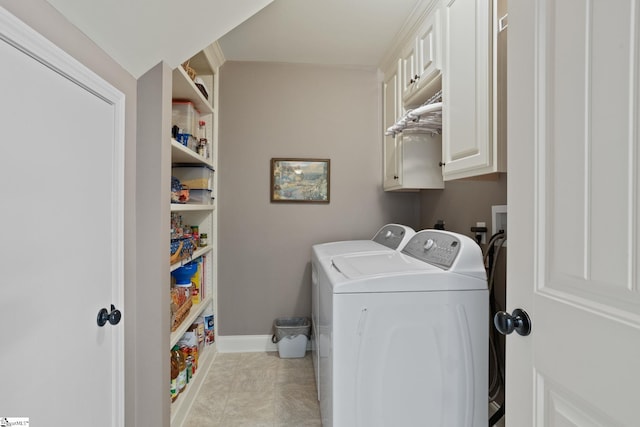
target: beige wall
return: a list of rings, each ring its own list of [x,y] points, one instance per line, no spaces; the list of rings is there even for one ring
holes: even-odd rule
[[[422,190],[420,200],[421,216],[420,225],[424,228],[432,228],[438,219],[444,220],[446,229],[452,231],[471,236],[470,227],[475,226],[477,221],[486,222],[490,234],[491,230],[491,205],[507,205],[507,174],[495,174],[479,179],[472,179],[449,181],[445,182],[445,189],[441,191],[431,190]]]
[[[382,191],[381,91],[376,70],[253,62],[227,62],[222,67],[220,76],[220,100],[219,193],[217,197],[219,213],[219,285],[219,335],[261,335],[271,333],[272,320],[281,316],[310,316],[310,250],[314,243],[352,239],[368,239],[385,223],[396,222],[418,227],[419,194],[390,194]],[[330,158],[331,162],[331,200],[329,205],[272,204],[269,199],[270,159],[274,157]]]

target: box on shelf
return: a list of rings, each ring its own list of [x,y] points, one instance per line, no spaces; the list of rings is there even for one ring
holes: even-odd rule
[[[200,319],[201,320],[196,320],[191,326],[188,330],[193,330],[196,334],[198,341],[198,348],[201,350],[204,343],[205,337],[204,320]]]
[[[209,205],[213,203],[212,191],[207,189],[190,189],[190,196],[188,204],[198,204]]]
[[[207,101],[209,98],[208,92],[204,82],[202,78],[200,77],[196,77],[193,79],[196,86],[200,91]]]
[[[213,344],[215,340],[214,329],[214,315],[205,315],[203,317],[205,337],[205,344],[208,345]]]
[[[191,189],[207,189],[212,190],[213,188],[214,170],[206,166],[196,165],[174,164],[172,167],[172,176],[177,178],[182,185],[186,185]]]
[[[202,277],[203,269],[202,260],[198,258],[198,267],[196,273],[192,278],[192,282],[193,286],[192,291],[192,301],[194,305],[199,304],[202,300],[201,292],[202,288]]]
[[[199,114],[192,102],[186,101],[176,101],[174,100],[172,104],[172,125],[178,126],[180,133],[196,136],[198,129],[198,120]]]

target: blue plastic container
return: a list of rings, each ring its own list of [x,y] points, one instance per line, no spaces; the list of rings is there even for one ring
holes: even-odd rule
[[[197,271],[198,266],[198,262],[191,262],[171,272],[172,276],[176,279],[176,286],[191,286],[191,279]]]

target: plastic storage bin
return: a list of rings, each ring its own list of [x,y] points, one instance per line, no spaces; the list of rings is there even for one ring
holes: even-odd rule
[[[214,170],[206,166],[182,165],[179,164],[172,167],[172,175],[178,179],[182,185],[186,185],[190,188],[201,189],[213,189],[213,178]]]
[[[172,106],[172,125],[178,126],[181,134],[187,134],[195,136],[198,128],[198,120],[199,114],[192,102],[182,101],[173,101]]]
[[[209,205],[213,203],[212,191],[208,189],[190,189],[189,191],[190,195],[187,204],[198,204]]]
[[[274,328],[275,332],[272,338],[272,342],[277,343],[280,358],[300,358],[305,356],[310,329],[310,319],[303,317],[285,317],[274,320]]]

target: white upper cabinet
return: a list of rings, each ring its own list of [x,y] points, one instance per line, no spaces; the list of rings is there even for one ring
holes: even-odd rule
[[[384,166],[383,187],[385,191],[411,190],[426,189],[439,189],[443,188],[444,183],[440,166],[441,154],[441,139],[440,135],[421,132],[406,131],[398,134],[384,136]],[[383,83],[383,123],[384,127],[383,132],[395,123],[404,113],[404,109],[402,105],[401,88],[402,75],[405,58],[400,58],[385,75],[385,79]]]
[[[442,75],[443,97],[443,172],[445,180],[470,177],[506,171],[506,31],[501,31],[498,24],[506,11],[506,0],[446,0],[443,8],[444,22],[444,58]]]
[[[410,75],[409,69],[403,70],[403,78],[411,77],[403,85],[403,104],[408,108],[419,106],[441,86],[440,78],[441,70],[441,38],[440,8],[436,7],[428,13],[414,37],[404,51],[403,60],[410,57],[412,66]]]
[[[383,109],[384,159],[383,188],[387,191],[395,191],[443,188],[443,179],[440,164],[442,158],[441,137],[435,133],[414,132],[410,135],[401,133],[389,136],[384,132],[405,114],[406,109],[417,107],[425,102],[441,88],[439,42],[440,38],[440,0],[434,0],[425,5],[424,9],[414,17],[414,21],[404,29],[405,33],[397,42],[396,49],[385,63],[383,86]]]

